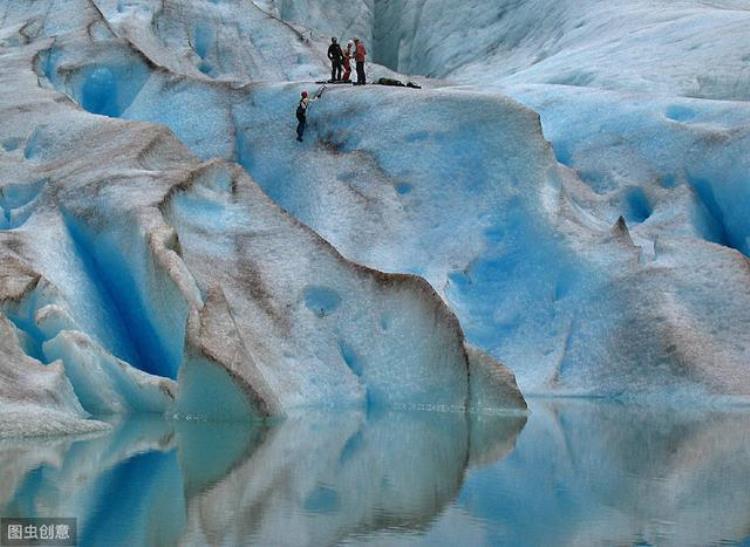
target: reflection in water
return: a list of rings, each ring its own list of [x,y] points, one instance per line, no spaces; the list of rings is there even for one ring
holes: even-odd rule
[[[40,441],[0,441],[1,478],[0,513],[4,516],[77,516],[81,545],[240,545],[244,544],[325,545],[387,529],[413,533],[429,529],[430,524],[459,493],[468,466],[494,461],[510,451],[527,418],[518,416],[467,418],[465,414],[403,413],[364,414],[346,413],[335,416],[324,414],[290,418],[273,427],[261,428],[233,424],[132,420],[118,425],[113,432],[96,437]]]
[[[485,544],[521,545],[706,545],[724,542],[750,545],[750,409],[706,410],[666,408],[635,408],[614,404],[570,401],[538,403],[532,407],[533,414],[513,453],[491,468],[470,475],[456,504],[461,510],[484,522]]]
[[[111,433],[95,437],[62,440],[0,441],[0,513],[4,516],[77,516],[83,545],[328,545],[332,544],[527,545],[654,544],[665,545],[702,545],[723,542],[750,543],[750,411],[708,411],[629,407],[594,402],[534,402],[528,424],[523,417],[467,417],[456,414],[409,413],[314,415],[289,419],[273,427],[138,420],[122,423]]]

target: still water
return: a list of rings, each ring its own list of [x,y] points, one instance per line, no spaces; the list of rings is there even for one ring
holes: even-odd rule
[[[138,419],[116,424],[112,432],[92,437],[50,440],[0,441],[0,514],[7,516],[77,517],[80,545],[447,545],[675,545],[750,544],[750,410],[698,410],[628,406],[580,401],[532,401],[530,416],[470,418],[453,414],[408,413],[309,415],[266,427]]]

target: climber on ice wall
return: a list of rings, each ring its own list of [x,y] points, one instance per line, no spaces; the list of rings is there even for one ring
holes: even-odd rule
[[[310,101],[307,91],[302,91],[300,100],[296,112],[296,116],[298,121],[297,132],[297,139],[299,142],[303,142],[304,130],[305,132],[307,117],[307,110]]]
[[[311,102],[320,98],[325,90],[325,86],[322,86],[315,94],[312,98],[310,98],[308,92],[305,90],[301,92],[301,96],[296,111],[296,117],[298,122],[297,129],[297,140],[302,143],[307,122],[307,112]]]

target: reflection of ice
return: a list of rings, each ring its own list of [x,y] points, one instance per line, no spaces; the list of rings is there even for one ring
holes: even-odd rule
[[[485,522],[489,533],[487,543],[509,545],[589,545],[612,544],[702,545],[750,538],[750,413],[746,410],[723,411],[670,408],[642,408],[586,402],[558,402],[533,405],[531,418],[512,454],[497,465],[472,474],[467,480],[457,504],[460,509]]]
[[[373,417],[354,414],[318,421],[309,417],[288,419],[281,427],[270,431],[266,440],[243,465],[237,467],[228,478],[190,501],[188,540],[196,544],[208,543],[236,545],[248,540],[254,544],[327,545],[353,534],[361,534],[387,528],[410,530],[426,529],[432,521],[459,492],[467,466],[473,460],[481,460],[491,454],[498,459],[510,450],[526,418],[514,417],[495,417],[469,423],[463,414],[407,414],[394,413]]]
[[[701,545],[742,540],[750,535],[750,411],[637,407],[579,401],[535,402],[527,425],[526,418],[424,413],[352,413],[298,415],[272,426],[138,420],[115,425],[114,431],[79,439],[0,441],[0,516],[77,516],[82,545],[331,545],[336,543],[458,545],[583,545],[618,544]]]
[[[129,533],[135,541],[148,537],[149,524],[160,524],[159,533],[152,538],[163,537],[164,529],[174,522],[184,521],[180,510],[184,505],[179,494],[180,479],[175,457],[175,442],[173,428],[161,420],[139,420],[123,423],[111,433],[79,439],[65,438],[54,440],[3,441],[0,448],[3,469],[24,470],[14,479],[15,487],[0,510],[3,516],[62,516],[78,518],[79,538],[83,543],[122,544]],[[165,504],[156,510],[151,509],[161,501]]]
[[[0,446],[3,473],[0,512],[3,516],[77,516],[82,544],[132,545],[205,544],[328,544],[356,534],[365,534],[385,528],[402,531],[425,530],[460,491],[467,467],[474,463],[485,464],[511,451],[526,417],[468,417],[464,414],[404,413],[370,414],[352,413],[335,416],[313,415],[293,417],[269,429],[239,425],[135,420],[119,424],[112,433],[80,440],[7,442]]]

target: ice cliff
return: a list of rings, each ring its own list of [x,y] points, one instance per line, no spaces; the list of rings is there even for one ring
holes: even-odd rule
[[[359,4],[358,19],[370,21],[374,57],[394,70],[442,79],[431,86],[443,101],[460,93],[474,105],[461,114],[425,96],[419,107],[394,99],[408,114],[390,118],[387,130],[359,107],[357,121],[376,130],[360,133],[332,109],[317,118],[321,134],[345,150],[371,151],[396,187],[410,192],[404,200],[412,230],[400,225],[388,251],[339,238],[329,219],[300,207],[297,214],[355,260],[397,271],[417,271],[426,276],[457,311],[470,340],[511,365],[525,392],[664,399],[683,396],[702,401],[749,395],[748,254],[750,250],[750,109],[747,103],[750,11],[743,1],[628,2],[616,5],[599,0],[548,2],[478,1],[460,6],[442,0],[388,1]],[[320,28],[346,36],[357,31],[346,14],[332,10]],[[261,186],[277,189],[267,164],[250,166]],[[289,19],[300,23],[316,2],[301,2]],[[540,115],[541,133],[535,119],[501,96],[514,98]],[[403,142],[390,137],[410,124],[428,126],[422,131],[405,128]],[[278,200],[296,212],[286,184]],[[283,2],[272,2],[280,15]]]
[[[0,237],[2,260],[2,405],[53,410],[88,428],[85,414],[153,412],[226,419],[284,415],[304,407],[394,407],[492,409],[524,406],[512,375],[494,360],[507,362],[528,394],[735,400],[750,396],[749,119],[744,71],[750,55],[745,29],[750,13],[739,2],[636,2],[614,8],[605,2],[477,2],[460,7],[439,0],[354,2],[78,0],[4,4],[0,37],[2,231]],[[375,60],[371,77],[398,71],[441,79],[421,79],[424,89],[330,87],[312,107],[306,144],[294,142],[294,109],[299,92],[326,75],[325,42],[330,35],[364,37]]]
[[[312,62],[321,68],[314,49],[284,24],[253,8],[230,31],[244,37],[272,22],[266,43],[230,53],[218,51],[216,37],[238,5],[186,4],[175,11],[149,11],[149,4],[44,2],[30,5],[5,5],[2,36],[3,152],[1,158],[3,223],[0,234],[3,347],[0,381],[4,432],[32,434],[96,429],[105,425],[85,417],[147,412],[227,421],[285,416],[301,408],[410,408],[481,412],[526,407],[510,372],[466,345],[457,319],[427,282],[412,274],[384,273],[350,262],[325,240],[276,205],[248,175],[222,147],[237,137],[237,129],[214,140],[207,126],[223,131],[233,108],[240,109],[253,79],[290,78],[261,60],[287,40],[300,40],[291,72],[304,75]],[[165,111],[159,121],[155,109],[168,82],[184,97],[172,103],[184,111]],[[139,110],[154,123],[181,124],[187,134],[152,123],[114,119],[136,117]],[[233,71],[230,79],[212,82],[203,63],[215,63],[216,72]],[[202,7],[212,16],[205,27],[185,27]],[[59,420],[38,424],[40,412]],[[180,49],[190,43],[195,60]],[[197,148],[187,149],[176,135]],[[194,140],[203,133],[203,147]]]

